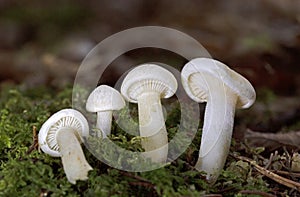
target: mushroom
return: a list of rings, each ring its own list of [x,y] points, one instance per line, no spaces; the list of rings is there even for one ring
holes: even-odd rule
[[[111,133],[112,111],[114,110],[118,110],[122,109],[125,105],[125,102],[123,98],[119,92],[113,88],[109,86],[105,85],[101,85],[92,91],[92,92],[89,96],[86,103],[86,107],[87,111],[92,112],[97,112],[97,121],[96,126],[102,133],[103,138],[105,138]]]
[[[161,102],[160,98],[169,98],[175,94],[177,87],[177,83],[176,79],[171,72],[157,65],[148,63],[146,64],[140,65],[131,70],[124,79],[121,86],[121,93],[127,101],[138,104],[139,124],[140,136],[142,137],[141,144],[145,151],[143,154],[146,157],[151,158],[152,161],[158,163],[165,163],[167,159],[168,149],[168,140],[162,108]]]
[[[214,183],[221,172],[224,166],[229,150],[232,136],[235,108],[248,108],[254,103],[256,96],[255,90],[247,79],[229,68],[224,64],[216,60],[205,58],[196,58],[187,63],[182,70],[182,75],[181,73],[183,87],[190,98],[197,102],[207,102],[205,112],[203,129],[198,161],[194,167],[200,171],[203,171],[207,173],[206,177],[209,182]]]
[[[64,170],[67,178],[70,183],[75,184],[77,180],[87,180],[88,171],[93,169],[87,162],[80,144],[83,140],[82,137],[89,135],[89,130],[88,123],[84,116],[79,112],[73,109],[64,109],[52,115],[42,126],[39,132],[38,138],[39,144],[41,148],[45,153],[50,155],[54,157],[61,157]]]

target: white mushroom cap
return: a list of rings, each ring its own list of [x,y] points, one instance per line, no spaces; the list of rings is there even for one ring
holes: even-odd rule
[[[92,112],[110,111],[114,110],[118,110],[122,109],[125,105],[125,102],[122,96],[118,91],[111,87],[106,85],[101,85],[92,91],[92,92],[89,96],[86,103],[86,107],[87,111]]]
[[[77,133],[76,134],[77,137],[80,143],[84,140],[81,138],[89,135],[89,128],[88,123],[85,117],[79,112],[73,109],[64,109],[60,111],[54,114],[44,123],[39,132],[38,138],[39,144],[42,150],[46,153],[54,157],[60,157],[61,155],[59,149],[59,147],[57,143],[56,136],[57,133],[60,128],[69,127],[73,128]]]
[[[209,92],[199,88],[199,84],[195,84],[189,83],[193,80],[189,80],[193,75],[202,73],[202,75],[209,74],[215,77],[216,80],[220,80],[238,96],[236,107],[239,108],[247,108],[251,106],[254,102],[256,98],[256,94],[254,89],[248,80],[219,61],[207,58],[196,58],[187,63],[184,67],[182,71],[182,83],[185,90],[189,97],[198,102],[206,102],[208,97]]]
[[[137,103],[137,99],[143,92],[148,91],[156,91],[160,93],[160,98],[168,98],[174,95],[177,89],[177,83],[176,79],[171,72],[157,65],[148,63],[136,67],[128,73],[123,82],[121,88],[121,92],[127,101],[134,103]]]

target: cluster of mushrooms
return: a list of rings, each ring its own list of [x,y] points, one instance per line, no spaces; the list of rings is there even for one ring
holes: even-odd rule
[[[232,136],[235,108],[248,108],[254,103],[256,96],[255,90],[247,79],[229,68],[224,64],[216,60],[208,58],[197,58],[188,62],[183,68],[181,74],[181,80],[184,88],[188,96],[196,102],[207,102],[205,112],[202,136],[198,160],[195,167],[197,170],[206,172],[206,177],[209,182],[215,182],[224,166],[229,150]],[[164,117],[162,111],[161,98],[168,98],[174,95],[177,89],[177,82],[172,73],[158,65],[150,63],[137,66],[128,73],[124,79],[121,86],[121,93],[111,87],[105,85],[101,85],[91,92],[86,103],[86,111],[97,113],[97,120],[96,127],[102,132],[98,134],[104,138],[111,134],[112,111],[121,109],[126,106],[124,99],[129,102],[137,103],[138,107],[139,128],[141,139],[141,144],[145,151],[143,155],[154,162],[161,163],[166,163],[168,154],[168,140]],[[43,125],[39,133],[39,144],[43,152],[55,157],[61,157],[65,173],[67,178],[71,183],[75,184],[77,180],[86,180],[88,173],[92,168],[86,160],[80,145],[83,141],[83,138],[89,136],[89,126],[87,121],[81,113],[73,109],[63,109],[50,117]]]

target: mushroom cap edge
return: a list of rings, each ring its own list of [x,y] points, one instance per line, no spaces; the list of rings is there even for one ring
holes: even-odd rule
[[[247,108],[251,106],[254,102],[256,98],[255,90],[249,81],[244,77],[238,73],[231,69],[226,65],[220,61],[208,58],[195,58],[190,61],[184,66],[182,70],[181,75],[182,84],[188,96],[197,102],[204,102],[200,99],[191,91],[189,84],[189,80],[190,76],[196,73],[204,72],[208,73],[212,75],[217,79],[222,80],[225,85],[229,88],[235,92],[238,97],[237,104],[237,108]]]
[[[42,126],[40,130],[38,135],[38,139],[39,145],[43,152],[48,154],[54,157],[60,157],[61,155],[58,151],[51,149],[48,145],[47,138],[49,130],[57,121],[61,120],[61,118],[66,117],[73,117],[75,118],[81,123],[82,131],[78,131],[76,132],[81,132],[75,136],[79,137],[80,143],[84,142],[83,141],[82,137],[88,136],[89,134],[89,127],[88,123],[86,119],[79,111],[72,109],[63,109],[53,114]]]
[[[152,63],[146,63],[137,66],[130,71],[124,79],[121,86],[121,92],[126,100],[133,103],[137,103],[136,97],[140,94],[135,92],[137,90],[141,90],[143,86],[147,83],[151,86],[150,82],[151,83],[156,84],[151,88],[157,88],[158,91],[162,91],[162,98],[168,98],[174,95],[176,91],[178,86],[177,81],[174,75],[168,70],[156,64]]]
[[[118,110],[122,109],[125,105],[125,102],[121,94],[115,89],[109,86],[105,85],[101,85],[97,87],[90,93],[90,94],[87,100],[86,105],[86,110],[90,112],[96,112],[114,110]]]

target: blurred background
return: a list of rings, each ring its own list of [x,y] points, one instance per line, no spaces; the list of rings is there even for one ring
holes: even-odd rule
[[[77,0],[47,1],[33,0],[29,1],[9,0],[0,0],[0,84],[8,83],[19,84],[27,88],[34,88],[40,86],[46,86],[56,88],[62,88],[73,82],[77,69],[87,53],[100,41],[113,34],[131,27],[151,25],[170,27],[190,35],[200,42],[214,58],[223,62],[249,79],[258,92],[258,102],[247,112],[241,112],[242,119],[237,115],[238,130],[244,130],[243,125],[256,131],[273,132],[282,131],[286,129],[299,129],[300,123],[300,1],[288,0],[259,0],[245,1],[235,0],[221,1],[213,0],[209,1],[199,0],[188,1],[172,0],[154,0],[150,1],[130,0]],[[126,69],[146,61],[162,61],[179,65],[183,65],[187,61],[180,57],[167,51],[151,49],[142,49],[126,53],[112,63],[118,67],[122,66]],[[107,72],[103,81],[109,84],[114,83],[120,73],[116,70],[112,69]]]

